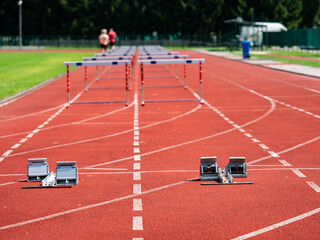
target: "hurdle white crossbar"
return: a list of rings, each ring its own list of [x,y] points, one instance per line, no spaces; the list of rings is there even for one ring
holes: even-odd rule
[[[187,59],[188,57],[188,55],[154,55],[150,56],[146,55],[148,56],[142,55],[144,56],[139,56],[139,60],[157,59]]]
[[[72,66],[84,66],[85,68],[85,82],[87,82],[87,71],[86,67],[89,66],[100,66],[121,65],[125,65],[125,86],[124,88],[126,92],[126,100],[124,101],[105,101],[85,102],[72,102],[72,104],[86,104],[95,103],[93,104],[102,103],[125,103],[127,107],[128,106],[129,100],[128,98],[129,94],[128,95],[129,87],[129,76],[128,71],[130,67],[131,61],[132,60],[121,60],[117,61],[76,61],[64,62],[64,66],[66,66],[67,70],[67,98],[68,106],[70,106],[70,74],[69,67]],[[87,91],[87,83],[85,87]]]
[[[104,57],[83,57],[82,60],[85,61],[97,61],[114,60],[132,60],[133,57],[131,56],[106,56]]]
[[[139,53],[140,56],[147,55],[147,56],[152,55],[179,55],[179,52],[142,52],[144,53]]]
[[[140,65],[141,79],[142,102],[141,105],[144,106],[146,101],[147,102],[184,102],[199,101],[202,105],[203,103],[202,82],[203,82],[202,75],[202,65],[205,61],[205,59],[164,59],[166,60],[161,59],[159,60],[139,60],[138,63]],[[188,64],[199,64],[199,76],[200,90],[200,94],[199,99],[185,99],[165,100],[145,100],[144,97],[144,65],[152,65],[154,64],[186,64],[184,65]],[[184,71],[184,76],[186,80],[186,67],[185,67]]]

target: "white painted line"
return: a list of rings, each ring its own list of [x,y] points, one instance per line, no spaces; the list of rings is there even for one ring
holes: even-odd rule
[[[25,137],[30,138],[35,134],[31,133]]]
[[[134,238],[131,240],[145,240],[142,238]]]
[[[298,111],[302,112],[306,112],[305,111],[304,109],[298,109]]]
[[[231,240],[238,240],[247,239],[264,233],[281,227],[292,223],[303,219],[311,216],[320,212],[320,208],[316,208],[318,209],[313,210],[292,218],[275,224],[265,228],[249,233],[233,239]]]
[[[139,172],[134,172],[133,175],[133,179],[134,181],[138,181],[141,180],[141,173]]]
[[[141,159],[141,155],[134,155],[134,161],[140,161]]]
[[[4,157],[0,157],[0,162],[2,162],[5,158]]]
[[[250,134],[249,133],[245,133],[244,135],[250,138],[254,137]]]
[[[139,136],[139,131],[134,131],[134,135],[137,136]]]
[[[139,136],[134,136],[134,140],[139,140]]]
[[[285,166],[293,166],[285,160],[279,160],[279,162],[283,164]]]
[[[141,166],[140,163],[134,163],[133,169],[136,170],[140,170]]]
[[[27,138],[24,138],[22,139],[18,142],[23,143],[27,141]]]
[[[311,187],[318,193],[320,192],[320,187],[316,184],[313,182],[309,181],[305,182]]]
[[[139,130],[139,127],[135,126],[134,129],[135,130]]]
[[[224,117],[225,122],[226,121],[229,121],[230,119],[226,117]]]
[[[40,129],[44,127],[44,124],[43,124],[39,126],[38,125],[38,129]]]
[[[133,144],[135,146],[139,146],[139,141],[134,141]]]
[[[315,116],[313,117],[320,118],[320,116],[318,115],[314,115]]]
[[[256,143],[257,143],[261,142],[259,140],[255,138],[251,138],[252,141]]]
[[[142,207],[142,199],[133,199],[133,211],[142,211],[143,210]]]
[[[268,152],[271,156],[277,158],[275,157],[280,157],[278,154],[272,151],[268,151]]]
[[[9,156],[13,151],[14,150],[8,150],[4,153],[3,154],[2,156],[5,157]]]
[[[309,115],[313,115],[313,113],[306,111],[305,113]]]
[[[269,147],[267,147],[267,146],[263,144],[259,144],[260,147],[264,149],[269,149]]]
[[[297,169],[291,169],[297,176],[301,178],[305,178],[306,176],[301,172]]]
[[[140,148],[134,148],[134,153],[140,153]]]
[[[232,125],[236,128],[240,128],[240,126],[236,124]]]
[[[11,147],[11,149],[15,149],[19,147],[21,144],[15,144],[15,145]]]
[[[133,187],[133,194],[140,194],[141,192],[141,184],[134,184]]]
[[[230,123],[232,126],[234,123],[234,122],[230,120],[227,122]]]
[[[238,130],[243,133],[246,132],[244,129],[240,128]]]
[[[36,133],[40,131],[40,129],[35,129],[35,131],[34,129],[32,133]]]
[[[140,216],[136,217],[133,217],[133,222],[132,229],[135,230],[143,230],[143,224],[142,217]]]

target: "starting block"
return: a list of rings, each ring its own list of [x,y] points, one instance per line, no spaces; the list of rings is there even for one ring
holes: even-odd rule
[[[217,164],[217,157],[201,157],[200,174],[200,179],[201,181],[205,180],[210,181],[215,180],[219,180],[219,175],[221,175],[221,170]]]
[[[233,179],[236,178],[247,178],[247,166],[245,162],[245,157],[229,157],[229,165],[225,166],[225,170],[223,173],[217,164],[217,157],[201,157],[200,174],[200,181],[217,181],[213,183],[212,182],[206,183],[201,183],[201,185],[236,185],[249,184],[253,184],[253,182],[234,182]]]
[[[52,171],[46,178],[42,180],[42,182],[41,186],[49,187],[50,186],[55,186],[56,184],[56,177],[54,173]]]
[[[46,158],[35,158],[31,159],[28,159],[27,174],[27,181],[30,182],[40,182],[48,176],[49,172],[49,167]]]
[[[245,157],[231,157],[230,156],[228,165],[225,168],[225,173],[228,173],[233,176],[231,177],[238,178],[246,178],[247,176],[247,166],[245,162]]]
[[[70,161],[66,162],[57,162],[56,173],[56,184],[57,186],[68,185],[74,185],[78,184],[78,169],[76,166],[76,162],[74,161]]]

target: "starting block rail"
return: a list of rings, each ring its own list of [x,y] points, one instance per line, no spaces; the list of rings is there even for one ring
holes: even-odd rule
[[[126,92],[126,100],[124,101],[105,101],[87,102],[89,101],[83,102],[72,102],[72,104],[76,104],[74,103],[80,104],[101,103],[125,103],[127,107],[128,106],[129,100],[129,93],[128,95],[129,87],[129,69],[131,65],[132,60],[121,60],[115,61],[111,60],[108,60],[104,61],[76,61],[64,62],[64,66],[66,66],[67,70],[67,99],[68,105],[69,107],[71,103],[70,100],[70,80],[69,67],[72,66],[84,66],[85,68],[85,88],[86,92],[88,90],[87,85],[87,66],[105,66],[124,65],[125,67],[125,72],[124,70],[125,76],[125,84],[124,88]]]
[[[142,106],[144,106],[145,102],[188,102],[197,101],[203,104],[202,89],[202,65],[205,61],[205,59],[160,59],[154,60],[148,59],[146,60],[138,60],[138,64],[140,65],[141,75],[141,80],[142,102]],[[199,72],[200,94],[200,98],[195,100],[196,99],[190,99],[162,100],[145,100],[144,97],[144,87],[145,89],[144,82],[145,77],[144,74],[144,65],[162,65],[165,64],[184,64],[184,84],[185,90],[187,87],[187,79],[186,68],[186,64],[199,64]],[[160,87],[158,86],[153,86],[156,87]]]

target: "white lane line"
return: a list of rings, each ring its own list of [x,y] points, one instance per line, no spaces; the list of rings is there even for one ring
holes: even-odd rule
[[[251,138],[252,141],[256,143],[257,143],[261,142],[259,140],[255,138]]]
[[[133,199],[133,211],[142,211],[142,199]]]
[[[19,143],[23,143],[27,141],[27,138],[22,138],[19,142]]]
[[[26,138],[30,138],[35,134],[31,133],[30,134],[26,136]]]
[[[249,233],[238,237],[231,240],[238,240],[247,239],[264,233],[281,227],[292,223],[303,219],[311,216],[320,212],[320,208],[318,208],[300,215],[289,219],[275,224],[265,228]]]
[[[0,162],[2,162],[5,158],[4,157],[0,157]]]
[[[133,144],[133,146],[139,146],[139,141],[134,141]]]
[[[285,160],[279,160],[279,162],[285,166],[293,166]]]
[[[131,240],[145,240],[142,238],[134,238]]]
[[[318,185],[311,181],[307,181],[306,183],[318,193],[320,192],[320,187]]]
[[[133,175],[133,180],[136,181],[140,181],[141,179],[141,173],[139,172],[134,172]]]
[[[250,134],[249,133],[245,133],[244,135],[250,138],[254,137]]]
[[[269,147],[268,147],[264,144],[259,144],[259,146],[263,149],[269,149]]]
[[[134,184],[133,187],[133,193],[136,194],[141,194],[141,184]]]
[[[139,136],[134,136],[134,141],[138,141],[139,140]]]
[[[140,163],[134,163],[133,169],[136,170],[140,170],[141,166],[140,167]]]
[[[306,177],[302,172],[297,169],[291,169],[297,176],[301,178],[305,178]]]
[[[137,217],[133,217],[133,221],[132,228],[134,230],[143,230],[143,220],[141,216],[135,216]]]
[[[244,129],[240,128],[238,130],[243,133],[246,132]],[[238,125],[238,127],[239,127],[239,126]]]
[[[134,131],[134,135],[137,136],[139,136],[139,131]]]
[[[15,149],[19,147],[21,144],[15,144],[15,145],[11,147],[11,149]]]
[[[134,155],[134,161],[140,161],[141,159],[141,155]]]
[[[268,151],[268,152],[271,156],[276,158],[281,156],[278,155],[278,154],[273,151]]]
[[[134,148],[134,153],[140,153],[140,148],[138,147],[136,148]]]
[[[6,152],[1,155],[4,157],[6,157],[10,155],[13,151],[14,150],[7,150]]]

